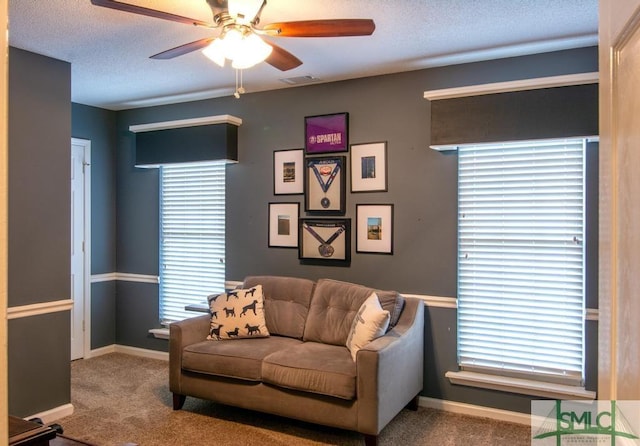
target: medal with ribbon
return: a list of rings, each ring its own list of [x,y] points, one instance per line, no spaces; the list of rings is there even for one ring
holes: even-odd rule
[[[323,192],[326,194],[340,170],[340,163],[335,160],[309,160],[308,165],[312,170]],[[325,196],[320,201],[321,206],[326,209],[332,204],[329,198]],[[335,164],[335,166],[331,167],[330,164]],[[328,177],[325,182],[324,177]]]
[[[304,229],[308,231],[314,238],[320,242],[318,249],[319,252],[322,257],[331,257],[334,253],[334,247],[330,245],[337,237],[345,231],[345,227],[341,226],[326,240],[325,240],[310,226],[306,223],[303,224]]]

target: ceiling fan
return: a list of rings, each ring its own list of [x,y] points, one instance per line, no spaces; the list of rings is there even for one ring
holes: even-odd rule
[[[259,27],[261,14],[268,1],[264,0],[206,0],[213,13],[213,22],[206,22],[140,6],[125,3],[115,0],[90,0],[94,5],[196,26],[221,30],[217,36],[204,38],[150,56],[154,59],[171,59],[201,49],[206,56],[223,67],[226,58],[232,61],[232,66],[237,69],[244,69],[264,61],[283,72],[300,66],[302,61],[286,50],[263,38],[266,37],[334,37],[371,35],[376,28],[372,19],[338,19],[312,20],[272,23]]]

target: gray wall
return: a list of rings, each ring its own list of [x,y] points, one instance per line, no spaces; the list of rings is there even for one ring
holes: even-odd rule
[[[8,307],[12,307],[45,302],[70,299],[70,203],[71,69],[70,64],[10,47],[9,58],[9,211]],[[70,313],[66,311],[9,320],[8,337],[9,413],[19,416],[24,416],[70,403]]]
[[[554,75],[597,71],[597,47],[425,70],[326,84],[247,94],[237,100],[232,97],[117,112],[116,202],[117,272],[158,275],[158,174],[156,170],[136,169],[133,163],[135,151],[134,135],[128,131],[129,125],[230,113],[243,119],[239,132],[239,164],[227,166],[227,280],[240,280],[248,274],[278,274],[312,278],[329,277],[401,292],[456,297],[456,211],[457,157],[430,151],[430,103],[422,97],[425,90]],[[273,151],[304,147],[304,116],[348,111],[350,115],[350,143],[388,141],[389,190],[385,193],[347,194],[347,218],[355,219],[355,205],[361,203],[393,203],[395,207],[395,231],[394,256],[357,254],[353,245],[351,267],[301,266],[295,250],[267,247],[267,211],[269,202],[303,202],[303,196],[273,196]],[[530,397],[451,385],[443,376],[446,371],[456,369],[456,313],[454,309],[427,308],[425,334],[425,396],[525,412],[529,411]],[[116,286],[116,341],[126,345],[167,351],[167,342],[153,339],[146,330],[158,324],[158,285],[118,282]],[[588,388],[595,388],[596,338],[597,323],[591,321],[587,326]],[[595,289],[590,282],[587,300],[594,303]]]

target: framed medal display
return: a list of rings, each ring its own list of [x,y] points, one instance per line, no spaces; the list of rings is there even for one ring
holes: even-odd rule
[[[314,157],[305,159],[305,211],[309,213],[336,215],[345,215],[346,175],[346,156],[334,156],[332,157]]]
[[[311,260],[319,263],[332,262],[349,262],[351,257],[350,251],[351,249],[350,243],[351,219],[300,219],[298,232],[299,236],[299,258],[302,260]]]

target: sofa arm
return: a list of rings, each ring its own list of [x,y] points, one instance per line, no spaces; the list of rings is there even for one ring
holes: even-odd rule
[[[182,352],[185,347],[192,344],[206,340],[210,327],[210,316],[207,314],[172,323],[169,326],[170,331],[169,346],[169,363],[170,371],[169,375],[170,387],[171,392],[181,395],[180,382],[180,378],[182,359]]]
[[[424,349],[424,303],[418,298],[406,298],[405,307],[396,326],[386,334],[370,343],[357,353],[356,362],[357,378],[358,420],[358,431],[365,434],[376,435],[415,397],[420,393],[423,387]]]

